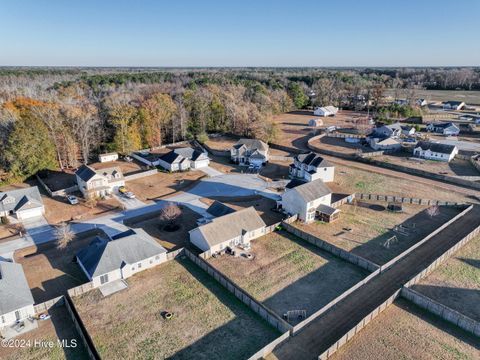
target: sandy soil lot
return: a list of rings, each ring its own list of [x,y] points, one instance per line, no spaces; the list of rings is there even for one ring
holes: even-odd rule
[[[313,222],[309,224],[295,223],[294,225],[303,230],[348,251],[363,257],[380,265],[387,262],[423,238],[439,226],[458,214],[460,210],[452,207],[441,207],[439,216],[431,217],[425,213],[425,206],[411,205],[404,205],[404,213],[393,213],[385,209],[386,204],[360,201],[356,206],[345,204],[340,207],[341,213],[339,219],[332,223]],[[396,225],[402,225],[401,229],[395,230]]]
[[[403,300],[399,300],[382,313],[358,334],[331,357],[332,360],[349,360],[354,359],[377,360],[418,359],[477,359],[480,353],[477,340],[464,333],[457,328],[427,313]]]
[[[139,163],[135,161],[129,162],[119,160],[115,161],[102,163],[97,163],[89,164],[92,168],[97,169],[103,169],[112,167],[116,167],[116,166],[120,168],[124,175],[126,175],[146,170],[147,168],[146,166]]]
[[[49,243],[36,247],[34,246],[18,250],[14,254],[14,260],[22,265],[33,296],[36,303],[40,303],[67,293],[68,289],[82,284],[88,281],[88,280],[78,264],[74,263],[73,260],[77,252],[89,245],[96,235],[89,235],[91,236],[75,239],[63,250],[57,249],[54,243]]]
[[[156,174],[131,181],[126,182],[127,189],[133,192],[140,201],[148,202],[162,198],[176,193],[176,192],[184,190],[194,185],[196,181],[207,175],[200,171],[187,171],[189,172],[175,173],[166,173],[160,172]]]
[[[25,344],[25,347],[0,347],[0,358],[4,360],[41,360],[45,359],[64,360],[81,360],[88,359],[88,355],[69,315],[66,308],[63,305],[49,309],[49,313],[52,319],[38,322],[39,327],[34,330],[15,338]],[[73,344],[72,340],[76,341],[77,347],[59,347],[57,342],[62,340],[69,344]],[[45,343],[50,341],[54,342],[54,346],[50,348],[46,346],[38,346],[41,342]],[[34,345],[37,340],[37,346]]]
[[[479,304],[480,298],[480,236],[472,240],[426,278],[412,288],[413,289],[449,307],[454,309],[475,320],[480,321],[480,308]]]
[[[138,274],[128,279],[129,288],[104,299],[97,289],[74,299],[76,307],[100,354],[104,359],[151,358],[177,358],[181,359],[198,358],[200,353],[204,359],[246,359],[279,335],[276,331],[244,305],[212,278],[187,259],[168,262]],[[174,313],[172,320],[164,320],[161,314],[164,310]]]
[[[355,284],[367,275],[363,270],[354,266],[318,249],[286,232],[281,231],[272,233],[253,241],[251,253],[255,256],[253,260],[249,260],[243,257],[234,257],[226,255],[208,260],[211,264],[260,301],[281,316],[289,310],[306,310],[308,316]]]
[[[200,216],[196,213],[188,208],[183,206],[182,209],[182,213],[177,222],[180,227],[178,230],[171,232],[164,230],[166,223],[159,219],[159,214],[157,214],[148,219],[136,222],[129,222],[125,224],[134,228],[141,228],[154,238],[164,247],[170,251],[189,245],[189,236],[188,231],[198,226],[196,222]]]

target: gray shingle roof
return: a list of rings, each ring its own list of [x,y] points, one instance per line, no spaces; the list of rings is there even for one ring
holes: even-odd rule
[[[237,141],[237,142],[234,146],[235,148],[239,148],[240,146],[245,145],[245,146],[248,150],[253,151],[258,149],[264,151],[268,150],[268,145],[264,142],[260,140],[256,139],[241,139]]]
[[[252,231],[266,226],[261,217],[259,216],[254,207],[249,207],[214,219],[210,222],[197,228],[210,246],[216,245],[240,236],[245,232]]]
[[[34,300],[21,265],[16,263],[12,263],[4,261],[0,261],[0,314],[6,314],[26,306],[34,304]]]
[[[105,239],[97,237],[91,242],[89,246],[77,253],[77,258],[92,278],[98,276],[108,273],[114,270],[122,268],[126,264],[133,264],[167,251],[160,245],[142,229],[133,229],[116,236],[111,239]]]
[[[35,185],[34,187],[23,188],[1,192],[0,193],[0,211],[7,211],[5,212],[22,210],[30,208],[42,207],[43,203],[38,189]]]
[[[326,195],[331,194],[331,190],[325,185],[325,183],[320,179],[310,182],[298,186],[288,191],[296,191],[301,198],[307,203],[314,200],[318,199]]]
[[[194,161],[206,159],[208,158],[205,154],[199,151],[189,147],[185,147],[183,148],[178,148],[174,150],[173,151],[177,154]]]
[[[454,145],[443,144],[424,141],[419,141],[415,147],[416,148],[420,147],[421,149],[425,151],[429,149],[429,150],[433,152],[446,154],[450,154],[454,151],[455,147]]]
[[[330,216],[340,211],[340,210],[337,209],[330,206],[324,204],[320,204],[317,208],[317,212],[318,210],[319,212]]]

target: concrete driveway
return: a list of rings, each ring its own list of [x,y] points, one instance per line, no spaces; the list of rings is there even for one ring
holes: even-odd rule
[[[133,209],[145,206],[146,204],[140,200],[136,198],[132,199],[130,199],[124,196],[121,193],[117,192],[112,194],[116,199],[124,205],[126,210]]]
[[[209,176],[210,177],[214,177],[218,176],[223,175],[223,173],[209,166],[207,166],[205,167],[199,168],[198,170],[203,172]]]

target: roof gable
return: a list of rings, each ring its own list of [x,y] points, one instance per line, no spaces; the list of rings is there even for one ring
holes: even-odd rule
[[[319,179],[314,181],[305,183],[297,186],[287,192],[294,192],[307,203],[318,199],[332,193],[330,189],[325,184],[321,179]]]

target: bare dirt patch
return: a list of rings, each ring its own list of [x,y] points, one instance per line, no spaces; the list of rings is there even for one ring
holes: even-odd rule
[[[36,304],[49,300],[58,296],[66,294],[68,289],[78,286],[88,281],[85,275],[77,263],[73,262],[74,258],[78,251],[89,245],[96,235],[93,234],[89,236],[75,239],[64,249],[62,250],[56,248],[55,242],[46,243],[37,247],[33,246],[19,250],[14,253],[14,260],[22,265]],[[101,236],[101,231],[97,234]]]
[[[211,137],[205,144],[213,150],[222,151],[230,151],[230,149],[238,140],[228,136],[219,136],[217,137]]]
[[[150,358],[196,358],[201,354],[204,359],[246,359],[279,335],[278,333],[212,278],[187,259],[171,261],[140,273],[128,279],[129,288],[104,299],[97,289],[74,298],[75,305],[98,351],[103,359]],[[172,319],[164,320],[161,315],[164,310],[174,314]]]
[[[48,312],[52,317],[48,320],[38,322],[38,328],[15,338],[21,344],[26,344],[22,347],[0,347],[0,358],[6,360],[38,360],[42,359],[69,360],[79,360],[87,359],[88,355],[69,315],[65,306],[58,306],[50,309]],[[63,347],[59,346],[58,341],[65,341],[65,344],[73,345],[72,339],[76,341],[77,346],[73,347]],[[53,342],[55,346],[51,347],[44,345],[49,342]],[[42,346],[37,344],[45,344]]]
[[[472,240],[426,278],[412,288],[413,289],[475,320],[480,321],[480,309],[479,305],[480,297],[480,237],[477,237]]]
[[[135,161],[130,162],[119,160],[115,161],[101,163],[100,162],[91,164],[88,165],[97,170],[113,167],[119,167],[124,175],[127,175],[143,171],[147,169],[146,165],[142,165]]]
[[[394,213],[385,209],[386,203],[363,202],[359,201],[356,206],[345,204],[340,207],[341,212],[338,220],[332,223],[315,222],[308,224],[296,222],[294,225],[301,229],[354,254],[361,256],[380,265],[387,262],[419,241],[460,212],[462,210],[451,207],[440,207],[440,214],[434,217],[427,215],[424,206],[403,204],[403,213]]]
[[[432,315],[428,314],[417,307],[403,300],[398,300],[375,319],[349,342],[341,348],[331,358],[335,360],[352,359],[379,360],[416,359],[473,359],[478,358],[479,352],[478,341],[472,336]]]
[[[363,270],[341,260],[283,231],[271,233],[253,241],[251,253],[255,256],[252,261],[242,257],[234,257],[226,255],[208,260],[212,265],[265,305],[281,316],[289,310],[307,310],[307,317],[368,275]]]

